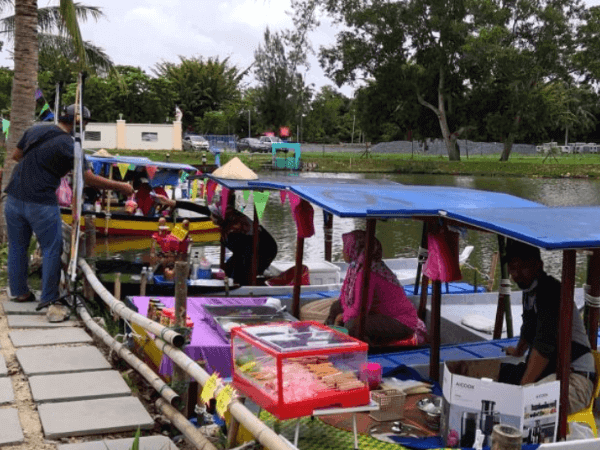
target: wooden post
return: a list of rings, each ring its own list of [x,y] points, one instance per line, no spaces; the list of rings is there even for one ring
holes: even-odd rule
[[[116,272],[118,273],[115,273],[114,290],[114,296],[117,300],[121,300],[121,273]]]
[[[589,286],[589,297],[600,297],[600,249],[595,249],[589,259],[588,266],[589,266],[588,273],[587,283]],[[588,320],[587,327],[588,335],[592,349],[597,350],[597,338],[599,323],[599,307],[591,305],[586,301],[585,306],[588,312],[587,316]]]
[[[328,216],[324,222],[324,257],[326,261],[331,262],[332,260],[332,237],[333,219],[333,215],[328,212],[323,212]]]
[[[364,340],[366,328],[367,304],[368,293],[369,293],[372,258],[372,250],[375,240],[376,219],[367,219],[366,228],[365,257],[363,281],[361,288],[361,294],[360,299],[361,305],[359,319],[359,330],[358,339],[365,341]]]
[[[506,237],[498,235],[498,252],[500,263],[501,277],[495,326],[493,335],[493,339],[499,339],[501,338],[504,319],[506,316],[507,330],[507,338],[513,338],[513,329],[510,292],[510,284],[506,251]]]
[[[91,215],[85,215],[85,256],[91,266],[95,266],[94,262],[89,260],[95,256],[96,237],[95,216]],[[84,278],[83,288],[84,292],[84,297],[88,300],[93,300],[94,296],[94,292],[92,287],[85,277]]]
[[[146,294],[147,278],[148,276],[145,267],[142,271],[141,275],[140,284],[140,296],[145,298]]]
[[[564,250],[563,255],[561,294],[559,316],[557,372],[557,379],[561,382],[560,387],[559,415],[558,434],[557,439],[562,440],[567,437],[567,411],[569,399],[569,380],[571,361],[572,321],[574,304],[573,300],[574,296],[575,273],[576,261],[576,254],[575,250]]]
[[[421,275],[422,267],[426,260],[426,253],[428,248],[428,244],[427,223],[424,221],[422,229],[421,244],[418,253],[418,263],[416,276],[414,284],[414,290],[413,295],[418,295],[419,289],[419,284],[421,280]]]
[[[236,441],[239,429],[239,423],[237,419],[231,414],[231,421],[228,428],[227,443],[227,447],[225,448],[232,449],[236,445]],[[238,400],[242,405],[245,404],[245,397],[240,397]]]
[[[431,316],[430,329],[431,344],[430,355],[430,378],[436,381],[439,381],[440,356],[440,350],[441,334],[440,330],[441,318],[441,281],[437,280],[433,281]]]
[[[254,207],[253,232],[253,243],[252,266],[251,270],[252,280],[252,285],[257,286],[258,261],[259,245],[259,220],[255,204]]]
[[[187,281],[189,270],[189,266],[187,262],[181,261],[175,261],[175,306],[174,310],[175,328],[179,329],[185,327],[187,314]],[[185,371],[176,365],[173,365],[173,386],[175,391],[179,393],[181,397],[185,400],[186,408],[189,404],[189,399],[187,395],[187,385],[188,377]]]
[[[300,293],[301,289],[302,269],[303,256],[304,244],[304,238],[297,237],[296,250],[295,273],[294,285],[293,292],[293,298],[292,313],[298,320],[300,317]]]
[[[421,281],[421,290],[419,307],[418,312],[418,317],[425,322],[426,320],[426,309],[428,296],[429,278],[423,274]]]
[[[489,280],[487,286],[487,290],[488,292],[492,290],[495,279],[495,275],[497,266],[499,261],[499,254],[500,253],[496,252],[493,254],[489,275]]]

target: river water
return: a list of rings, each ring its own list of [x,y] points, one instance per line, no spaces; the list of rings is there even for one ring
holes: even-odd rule
[[[574,205],[600,205],[600,182],[576,179],[557,179],[461,176],[431,175],[329,174],[308,173],[303,175],[313,177],[383,178],[409,185],[424,185],[451,186],[506,193],[551,206]],[[422,223],[414,220],[399,219],[377,222],[376,235],[382,243],[385,258],[404,256],[415,256],[421,240]],[[261,223],[273,235],[279,246],[278,260],[294,260],[295,256],[296,228],[290,212],[289,202],[282,206],[279,195],[272,192],[267,204]],[[497,236],[492,234],[469,231],[460,240],[461,249],[472,244],[475,248],[468,262],[482,273],[489,273],[493,253],[497,250]],[[319,208],[315,206],[315,236],[305,240],[305,261],[323,261],[324,252],[323,214]],[[342,260],[342,244],[341,235],[354,229],[365,227],[365,219],[345,219],[334,217],[333,228],[333,261]],[[560,279],[562,252],[542,252],[546,270]],[[581,285],[585,278],[585,256],[578,255],[577,284]],[[206,243],[206,254],[216,262],[218,258],[218,247],[213,243]],[[238,192],[238,204],[245,204],[242,195]],[[251,205],[246,213],[252,218]]]

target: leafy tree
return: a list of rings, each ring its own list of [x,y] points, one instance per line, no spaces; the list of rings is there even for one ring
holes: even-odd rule
[[[202,119],[207,112],[223,110],[231,105],[239,105],[241,98],[240,86],[243,77],[247,74],[247,70],[242,71],[235,66],[230,65],[228,57],[222,61],[217,58],[209,58],[205,60],[201,57],[186,58],[179,56],[180,63],[164,62],[156,64],[154,70],[155,74],[171,83],[175,92],[174,100],[179,106],[183,113],[183,123],[184,129],[194,126],[197,119]]]
[[[352,127],[351,100],[330,86],[323,86],[320,91],[315,97],[311,104],[310,110],[303,122],[303,140],[326,143],[338,143],[341,141],[350,141],[351,137]]]

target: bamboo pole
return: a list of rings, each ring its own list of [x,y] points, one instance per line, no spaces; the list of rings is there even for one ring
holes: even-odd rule
[[[115,299],[97,278],[91,268],[84,259],[80,258],[78,262],[80,268],[92,286],[97,295],[108,305],[111,311],[128,320],[139,325],[148,331],[170,343],[176,347],[181,347],[184,343],[184,337],[180,334],[173,331],[146,317],[141,315],[130,309],[122,302]]]
[[[600,296],[600,250],[595,249],[588,261],[589,268],[588,273],[587,283],[589,286],[589,295],[586,291],[584,294],[587,298],[588,294],[591,301],[586,298],[585,306],[588,312],[587,315],[587,327],[588,335],[592,349],[597,350],[597,339],[599,320],[599,309],[596,301],[592,301]]]
[[[430,329],[430,334],[432,342],[430,352],[430,378],[435,381],[439,381],[440,355],[441,331],[440,329],[441,323],[441,281],[437,280],[433,281],[431,314]]]
[[[144,268],[141,274],[140,285],[140,296],[142,297],[146,296],[147,277],[148,277],[146,270]]]
[[[375,240],[375,235],[376,219],[367,219],[366,228],[365,258],[363,279],[361,288],[359,324],[358,325],[359,329],[358,338],[359,339],[364,341],[366,329],[366,321],[368,312],[367,309],[367,302],[369,290],[373,248]]]
[[[293,294],[292,313],[298,320],[300,317],[300,300],[302,271],[303,267],[302,267],[304,247],[304,238],[297,237],[296,249],[295,272],[295,277],[294,281]]]
[[[90,259],[95,256],[96,236],[95,220],[94,216],[87,215],[85,218],[85,253],[86,259]],[[88,300],[93,300],[94,292],[92,288],[87,279],[84,279],[84,283],[83,287],[84,291],[84,297]],[[90,263],[94,266],[95,264],[92,262]]]
[[[496,318],[493,336],[494,339],[500,339],[502,334],[504,319],[506,317],[507,331],[507,338],[513,338],[513,329],[510,292],[510,285],[508,269],[508,265],[506,251],[506,239],[504,236],[498,235],[498,252],[500,264],[501,275],[501,279],[498,298],[498,302]]]
[[[333,214],[326,212],[326,219],[324,222],[324,253],[326,261],[331,262],[332,260],[332,246],[333,224]]]
[[[413,295],[418,295],[419,289],[419,284],[421,280],[421,275],[422,267],[426,260],[427,259],[428,241],[427,222],[424,222],[422,229],[421,243],[418,254],[418,263],[416,276],[415,278]]]
[[[252,262],[251,273],[252,285],[257,286],[258,263],[259,243],[259,221],[257,212],[255,204],[254,207],[253,230],[253,245]]]
[[[122,344],[118,342],[107,332],[95,322],[81,302],[78,302],[77,311],[79,315],[89,330],[109,347],[113,350],[134,369],[143,376],[154,389],[172,405],[179,407],[181,404],[181,397],[172,389],[147,365],[138,358]]]
[[[188,262],[178,261],[175,264],[175,308],[174,312],[175,318],[175,327],[178,328],[185,327],[186,323],[187,309],[187,276],[189,272]],[[189,381],[187,375],[180,367],[176,366],[173,369],[173,385],[176,386],[181,387],[181,393],[187,392],[187,386],[184,385]]]
[[[106,203],[105,222],[105,226],[104,235],[108,237],[108,232],[111,215],[111,195],[112,191],[107,189],[106,194]],[[109,168],[109,180],[113,180],[113,168],[112,163]]]
[[[114,290],[114,294],[113,294],[115,298],[116,299],[120,301],[121,299],[121,273],[117,272],[116,274],[115,272]]]
[[[238,400],[234,399],[230,404],[228,409],[232,416],[252,434],[259,443],[271,450],[289,450],[289,446],[271,429],[267,426]],[[171,358],[173,362],[181,367],[194,379],[204,386],[209,376],[198,364],[182,351],[177,349],[157,337],[154,341],[159,349],[165,354]],[[223,386],[221,386],[215,391],[215,396],[219,393]]]
[[[200,430],[195,427],[179,412],[160,397],[155,403],[155,405],[161,412],[164,415],[174,424],[177,429],[179,429],[190,443],[200,450],[217,450],[215,446],[209,441],[205,437]]]

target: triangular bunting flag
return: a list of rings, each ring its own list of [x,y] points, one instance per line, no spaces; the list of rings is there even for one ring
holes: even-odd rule
[[[259,221],[261,221],[269,197],[270,191],[261,192],[257,191],[253,191],[254,204]]]
[[[186,181],[189,176],[189,173],[185,172],[182,172],[182,176],[181,174],[180,180],[182,183]]]
[[[217,187],[217,183],[214,180],[210,179],[209,180],[206,187],[207,195],[207,202],[208,204],[212,203],[213,196]]]
[[[157,168],[156,166],[155,166],[150,165],[146,166],[146,171],[150,180],[152,180],[156,174]]]
[[[45,103],[40,112],[40,116],[41,115],[47,110],[50,108],[48,103]]]
[[[128,163],[118,163],[117,165],[119,169],[119,171],[121,175],[121,179],[125,179],[126,174],[129,169],[130,164]]]
[[[250,191],[246,190],[244,190],[243,193],[243,198],[245,203],[247,204],[249,201],[250,195]]]
[[[287,195],[287,190],[280,190],[280,196],[281,204],[284,206]]]
[[[8,138],[8,135],[10,127],[10,121],[5,119],[2,119],[2,131]]]
[[[130,164],[129,166],[129,170],[135,170],[136,168],[137,167],[133,164]]]

